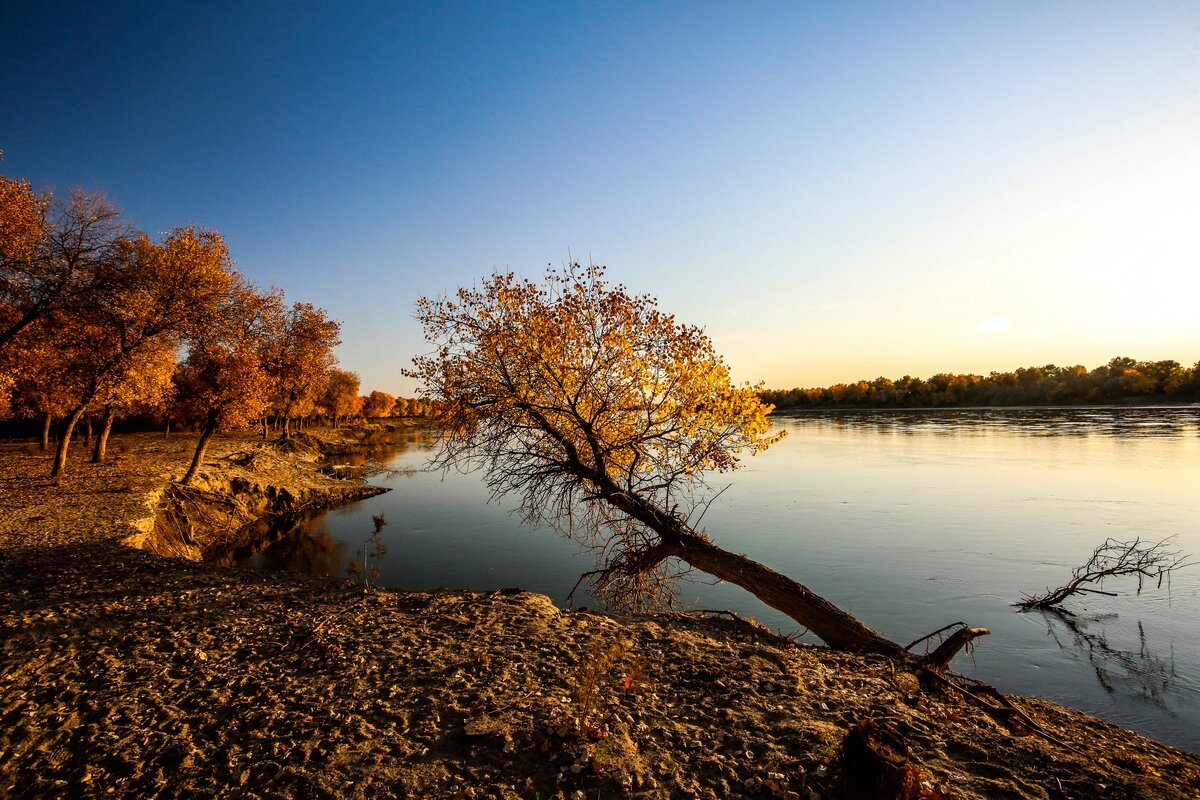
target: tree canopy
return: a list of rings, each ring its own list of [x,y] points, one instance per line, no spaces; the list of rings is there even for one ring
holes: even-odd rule
[[[640,555],[653,541],[625,509],[606,501],[625,495],[642,497],[664,509],[691,508],[702,500],[703,472],[737,469],[740,455],[764,450],[775,438],[769,433],[768,406],[760,402],[752,386],[734,386],[724,363],[701,328],[682,324],[658,309],[654,300],[605,283],[602,267],[573,265],[562,271],[550,271],[542,284],[499,273],[476,289],[460,289],[454,298],[419,300],[417,316],[429,341],[439,346],[435,354],[417,358],[411,375],[423,382],[427,396],[446,407],[450,430],[446,445],[449,461],[484,467],[488,484],[495,494],[518,493],[526,518],[553,525],[618,561]]]

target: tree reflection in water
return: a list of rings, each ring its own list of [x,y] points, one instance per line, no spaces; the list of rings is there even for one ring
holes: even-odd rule
[[[1082,653],[1090,662],[1101,686],[1111,695],[1125,695],[1143,700],[1166,709],[1165,696],[1176,677],[1173,655],[1167,660],[1160,659],[1148,646],[1145,632],[1141,620],[1137,622],[1138,646],[1136,650],[1124,649],[1109,643],[1106,626],[1119,616],[1114,613],[1080,616],[1063,609],[1048,609],[1041,611],[1047,623],[1047,633],[1065,653]],[[1101,627],[1099,631],[1088,628],[1093,625]]]
[[[316,575],[335,576],[344,574],[344,566],[348,561],[346,545],[334,539],[329,530],[323,523],[324,513],[316,516],[295,521],[288,530],[269,546],[259,553],[260,562],[258,568],[267,571],[292,571]]]

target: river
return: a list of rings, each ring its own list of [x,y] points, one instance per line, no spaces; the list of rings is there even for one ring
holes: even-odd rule
[[[1162,589],[1124,578],[1103,585],[1120,596],[1085,595],[1066,601],[1074,617],[1012,609],[1023,594],[1061,585],[1105,538],[1157,540],[1173,535],[1176,549],[1200,556],[1200,407],[819,412],[773,418],[789,436],[733,474],[713,477],[715,487],[729,486],[707,512],[702,523],[718,544],[757,559],[807,585],[902,644],[958,619],[993,631],[953,666],[1009,692],[1052,699],[1193,751],[1200,751],[1200,567],[1179,570]],[[278,543],[243,562],[255,569],[294,569],[342,576],[372,530],[371,515],[385,515],[381,585],[404,589],[520,587],[544,593],[561,603],[592,559],[551,532],[524,525],[512,511],[513,499],[491,504],[478,476],[421,470],[437,444],[431,435],[416,431],[388,462],[396,472],[374,478],[394,491],[305,521]],[[789,634],[797,625],[732,585],[709,583],[700,575],[682,585],[681,600],[691,608],[729,608]]]

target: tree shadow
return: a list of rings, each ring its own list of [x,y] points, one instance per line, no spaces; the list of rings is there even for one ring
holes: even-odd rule
[[[1164,660],[1150,648],[1141,620],[1137,622],[1138,644],[1137,649],[1125,649],[1110,642],[1106,625],[1119,616],[1114,613],[1081,616],[1062,609],[1042,609],[1041,613],[1047,624],[1047,633],[1065,653],[1080,653],[1089,661],[1100,685],[1108,694],[1132,697],[1166,709],[1165,695],[1169,692],[1177,678],[1173,652]]]

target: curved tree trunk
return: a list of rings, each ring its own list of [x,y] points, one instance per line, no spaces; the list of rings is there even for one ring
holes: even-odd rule
[[[57,478],[63,471],[65,467],[70,440],[76,425],[82,416],[86,406],[82,405],[72,411],[66,420],[56,452],[55,459],[51,473],[51,478]]]
[[[592,472],[587,477],[601,489],[599,496],[656,532],[661,540],[637,559],[636,570],[649,570],[668,557],[675,557],[696,569],[738,586],[810,630],[829,646],[836,649],[881,654],[894,657],[908,657],[906,649],[875,631],[856,618],[798,582],[746,556],[729,552],[715,545],[704,535],[694,530],[675,514],[664,511],[641,497],[623,492],[605,477]],[[984,628],[969,628],[950,637],[921,663],[933,669],[943,669],[958,651],[989,631]]]
[[[851,614],[839,608],[794,580],[742,555],[723,550],[699,535],[693,535],[682,538],[668,547],[676,557],[693,567],[727,582],[740,586],[768,605],[785,614],[810,630],[824,642],[834,649],[886,654],[895,656],[904,653],[902,648],[864,624]]]
[[[741,587],[810,630],[828,645],[836,649],[878,653],[896,656],[904,654],[902,648],[801,584],[756,561],[720,548],[689,526],[678,516],[659,508],[642,497],[624,492],[604,476],[591,472],[586,477],[601,489],[599,496],[659,534],[660,543],[645,553],[636,566],[641,570],[649,570],[666,558],[673,556],[701,571]]]
[[[107,444],[115,417],[115,410],[110,406],[105,409],[102,427],[96,441],[92,457],[92,463],[101,463],[105,460]]]
[[[208,443],[217,426],[216,414],[210,414],[207,419],[192,459],[188,469],[178,483],[185,486],[190,484],[203,461]]]
[[[39,449],[42,453],[49,449],[50,434],[52,423],[52,415],[48,411],[44,416],[40,442]]]

